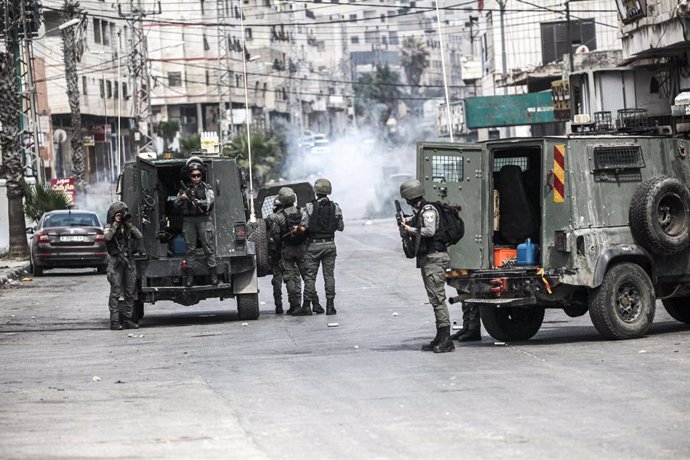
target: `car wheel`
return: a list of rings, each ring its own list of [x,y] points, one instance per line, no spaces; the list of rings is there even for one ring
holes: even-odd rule
[[[43,276],[43,268],[37,266],[31,259],[30,264],[30,268],[32,273],[34,277],[38,277]]]
[[[258,293],[254,294],[237,294],[237,307],[240,320],[255,320],[259,318],[259,304]]]
[[[631,201],[629,212],[630,229],[636,241],[642,246],[654,254],[664,256],[674,255],[686,249],[690,244],[690,192],[682,182],[675,178],[664,176],[655,176],[647,179],[640,184],[636,190]]]
[[[267,230],[265,221],[262,219],[258,221],[258,225],[250,235],[248,239],[255,243],[255,247],[257,271],[257,276],[262,277],[267,275],[272,272],[269,260]]]
[[[480,317],[483,324],[489,334],[494,338],[501,341],[523,341],[528,340],[536,334],[540,328],[542,324],[545,312],[544,308],[539,306],[498,308],[491,305],[485,305],[480,307]]]
[[[690,324],[690,297],[678,297],[676,298],[671,298],[662,300],[665,309],[671,317],[678,321],[686,324]]]
[[[655,313],[655,299],[654,288],[649,276],[643,268],[633,263],[620,263],[609,269],[605,275],[601,285],[590,292],[589,301],[589,312],[593,325],[602,336],[609,339],[624,339],[637,338],[643,336],[652,324]]]

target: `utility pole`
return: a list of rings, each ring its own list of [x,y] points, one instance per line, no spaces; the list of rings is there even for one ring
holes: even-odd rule
[[[134,138],[136,145],[136,153],[155,151],[155,135],[152,129],[152,122],[150,72],[148,57],[148,49],[143,24],[143,18],[149,15],[161,13],[161,5],[159,0],[157,12],[144,12],[141,6],[141,0],[130,0],[130,12],[123,14],[119,7],[119,13],[126,21],[130,32],[129,45],[130,50],[128,63],[135,123],[137,128]]]
[[[231,16],[231,11],[228,6],[229,0],[217,0],[217,32],[218,38],[217,42],[218,46],[217,69],[218,99],[219,99],[218,114],[220,150],[221,154],[223,146],[228,143],[233,132],[232,107],[232,80],[233,74],[230,64],[229,27],[228,20]],[[223,126],[226,119],[226,113],[229,113],[228,127],[224,130]]]
[[[570,0],[565,0],[566,21],[567,33],[568,49],[569,59],[570,73],[573,73],[574,69],[574,59],[572,47],[572,43],[573,39],[572,34],[572,29],[570,11]]]
[[[506,94],[507,90],[505,86],[505,81],[507,74],[507,61],[506,54],[505,31],[505,21],[504,19],[507,0],[497,0],[499,5],[500,17],[501,48],[502,64],[502,80],[504,80],[504,94]]]

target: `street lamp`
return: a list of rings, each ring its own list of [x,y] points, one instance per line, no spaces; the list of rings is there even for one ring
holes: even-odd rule
[[[74,18],[63,23],[56,27],[50,29],[44,30],[43,34],[35,38],[37,41],[43,38],[49,33],[58,30],[62,31],[63,30],[77,25],[81,23],[81,18]]]

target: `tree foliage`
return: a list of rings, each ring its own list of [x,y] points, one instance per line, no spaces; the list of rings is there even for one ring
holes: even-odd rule
[[[252,159],[252,170],[254,185],[255,188],[259,188],[268,181],[272,179],[276,179],[280,176],[283,160],[283,154],[280,148],[280,142],[273,135],[260,132],[251,132],[250,136]],[[227,147],[227,153],[231,156],[239,157],[238,162],[240,167],[248,170],[249,164],[246,130],[242,130],[231,140]]]
[[[70,206],[70,200],[67,195],[62,192],[49,187],[45,187],[38,183],[33,187],[24,181],[22,183],[25,197],[24,204],[24,212],[27,218],[33,222],[38,222],[44,213],[53,210],[68,209]]]
[[[180,149],[174,156],[178,158],[185,158],[190,156],[192,152],[199,150],[201,147],[201,139],[199,134],[195,133],[189,135],[180,137],[179,142]]]
[[[408,84],[411,85],[411,94],[418,93],[418,88],[424,71],[429,67],[430,63],[429,58],[430,54],[423,39],[416,37],[406,37],[403,41],[401,48],[402,57],[401,62]]]
[[[158,124],[158,130],[163,138],[165,143],[166,150],[173,141],[177,133],[180,129],[180,124],[178,120],[170,120],[166,121],[163,121]]]
[[[358,113],[384,126],[391,115],[396,114],[396,107],[401,98],[402,94],[399,87],[400,83],[400,77],[398,73],[391,70],[388,65],[381,66],[377,64],[375,73],[363,75],[354,86],[356,99],[356,109]]]

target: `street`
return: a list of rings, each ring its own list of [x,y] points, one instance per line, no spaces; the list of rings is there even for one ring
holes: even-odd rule
[[[245,323],[237,319],[235,300],[206,301],[188,308],[163,301],[147,308],[139,330],[109,331],[106,277],[91,270],[49,270],[46,275],[0,293],[0,457],[10,459],[59,458],[279,458],[302,459],[355,458],[550,458],[663,459],[690,458],[690,328],[670,318],[658,302],[655,322],[645,339],[611,342],[601,339],[587,316],[569,319],[561,310],[548,310],[542,330],[529,342],[499,344],[483,332],[484,341],[458,346],[452,354],[421,353],[420,346],[434,337],[434,317],[414,262],[403,257],[394,220],[346,221],[346,231],[338,236],[336,316],[295,317],[274,315],[269,277],[260,279],[261,318]],[[462,322],[460,307],[450,306],[452,321]]]

